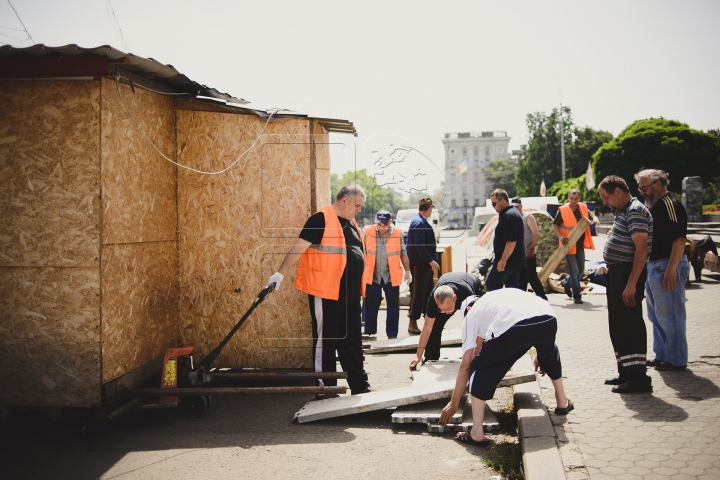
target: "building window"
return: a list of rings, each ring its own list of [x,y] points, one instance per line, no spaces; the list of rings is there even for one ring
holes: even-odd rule
[[[465,148],[464,147],[462,151],[463,157],[467,155],[467,149]]]
[[[468,200],[466,199],[464,199],[463,204],[464,207],[468,207],[469,206],[468,204]]]
[[[456,201],[457,200],[453,199],[451,201],[451,207],[453,208],[457,208]]]
[[[479,207],[480,205],[480,200],[479,198],[475,198],[474,205],[475,207]]]
[[[490,154],[490,149],[491,148],[487,147],[485,149],[485,155],[486,159],[489,158]]]
[[[454,154],[455,152],[454,148],[453,150],[452,148],[450,151],[451,154]]]
[[[479,156],[479,149],[478,147],[474,147],[474,156],[477,157]]]

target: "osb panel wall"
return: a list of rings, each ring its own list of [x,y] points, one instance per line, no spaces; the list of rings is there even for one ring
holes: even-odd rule
[[[35,82],[4,82],[0,91],[0,208],[3,218],[0,224],[0,266],[50,266],[83,267],[98,266],[99,260],[100,184],[99,144],[100,132],[99,113],[100,93],[98,81],[39,81]]]
[[[157,241],[176,241],[175,166],[160,156],[138,129],[122,103],[113,80],[102,79],[102,157],[103,223],[103,244]],[[134,94],[128,85],[119,84],[120,94],[142,129],[164,155],[174,160],[175,138],[173,97],[153,93],[137,87]]]
[[[314,138],[316,162],[315,161],[316,168],[315,172],[317,203],[318,209],[322,208],[332,203],[331,174],[330,172],[331,164],[329,144],[329,136],[322,126],[315,121],[314,132]]]
[[[177,298],[177,262],[176,167],[159,155],[138,129],[122,103],[114,80],[102,79],[102,206],[103,210],[102,291],[103,322],[102,327],[103,383],[113,380],[164,353],[166,349],[177,345],[178,337]],[[172,97],[160,95],[136,87],[134,94],[128,86],[120,84],[119,90],[129,110],[145,133],[168,158],[175,158],[175,117]]]
[[[180,169],[178,174],[180,295],[180,326],[183,343],[197,348],[202,357],[214,348],[247,310],[294,241],[310,212],[310,145],[308,120],[287,119],[270,122],[261,141],[225,174],[213,176],[197,174]],[[310,326],[306,295],[294,289],[295,272],[286,276],[281,291],[272,293],[254,313],[223,351],[215,365],[235,367],[310,367]],[[178,162],[205,171],[217,171],[227,166],[251,145],[262,130],[265,120],[253,116],[189,111],[177,111]]]
[[[176,346],[178,341],[177,310],[177,281],[176,276],[177,252],[175,242],[153,242],[103,246],[102,261],[102,304],[103,308],[102,339],[103,360],[102,365],[102,382],[106,383],[140,366],[164,353],[166,349]]]
[[[36,82],[4,82],[0,94],[0,256],[0,401],[5,405],[98,407],[100,398],[100,313],[99,291],[100,201],[100,90],[98,81],[40,81]]]
[[[100,349],[99,270],[94,268],[4,267],[0,269],[0,371],[0,405],[55,407],[100,407]]]

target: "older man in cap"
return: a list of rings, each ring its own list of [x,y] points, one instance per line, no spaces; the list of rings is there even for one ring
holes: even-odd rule
[[[436,242],[434,232],[427,219],[431,217],[434,205],[432,199],[427,196],[419,200],[419,212],[412,220],[409,227],[407,237],[407,251],[413,279],[411,286],[411,303],[408,316],[409,320],[408,334],[417,335],[421,333],[416,322],[425,311],[433,284],[433,272],[440,268],[436,258]]]
[[[378,312],[384,291],[387,306],[386,331],[387,338],[397,338],[398,330],[400,306],[399,301],[399,289],[403,279],[410,284],[412,278],[407,254],[403,239],[401,230],[392,226],[392,215],[383,209],[376,213],[375,223],[367,228],[364,233],[366,249],[363,279],[366,289],[366,295],[363,304],[364,333],[371,335],[377,333],[377,320]]]

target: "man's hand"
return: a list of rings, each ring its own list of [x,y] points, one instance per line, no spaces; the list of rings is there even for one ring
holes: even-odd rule
[[[536,252],[535,251],[535,247],[531,247],[530,249],[529,247],[527,254],[526,253],[526,258],[531,258],[535,257]]]
[[[412,275],[410,271],[405,271],[404,275],[404,279],[407,284],[409,285],[412,281]]]
[[[268,285],[274,284],[274,288],[277,292],[279,289],[279,287],[282,282],[284,278],[284,276],[277,272],[276,273],[272,275],[268,281]]]
[[[457,411],[459,405],[453,405],[453,401],[450,401],[445,408],[441,411],[440,423],[444,424],[448,424],[452,417]]]
[[[564,236],[559,239],[559,240],[562,245],[566,245],[568,242],[568,238]]]
[[[497,271],[500,272],[504,271],[505,269],[506,264],[506,260],[501,259],[498,263],[497,266]]]
[[[634,284],[630,285],[627,285],[625,289],[622,294],[623,301],[626,306],[630,307],[634,307],[636,304],[635,298],[636,288]]]
[[[433,271],[438,271],[440,268],[439,264],[435,261],[434,260],[430,262],[430,265]]]
[[[412,371],[417,370],[417,365],[419,365],[421,361],[420,357],[416,356],[411,360],[409,368],[411,372]]]
[[[534,361],[533,359],[534,370],[539,373],[542,375],[540,376],[545,376],[545,372],[544,372],[539,364],[537,357],[535,357]]]
[[[663,283],[666,290],[671,291],[676,287],[676,269],[667,268],[664,275]]]

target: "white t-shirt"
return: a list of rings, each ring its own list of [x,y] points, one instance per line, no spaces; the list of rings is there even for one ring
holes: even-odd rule
[[[517,323],[526,319],[544,315],[550,315],[554,317],[555,313],[549,303],[533,294],[514,288],[505,288],[489,292],[477,300],[463,320],[462,331],[462,354],[476,347],[478,336],[486,340],[498,337]]]

